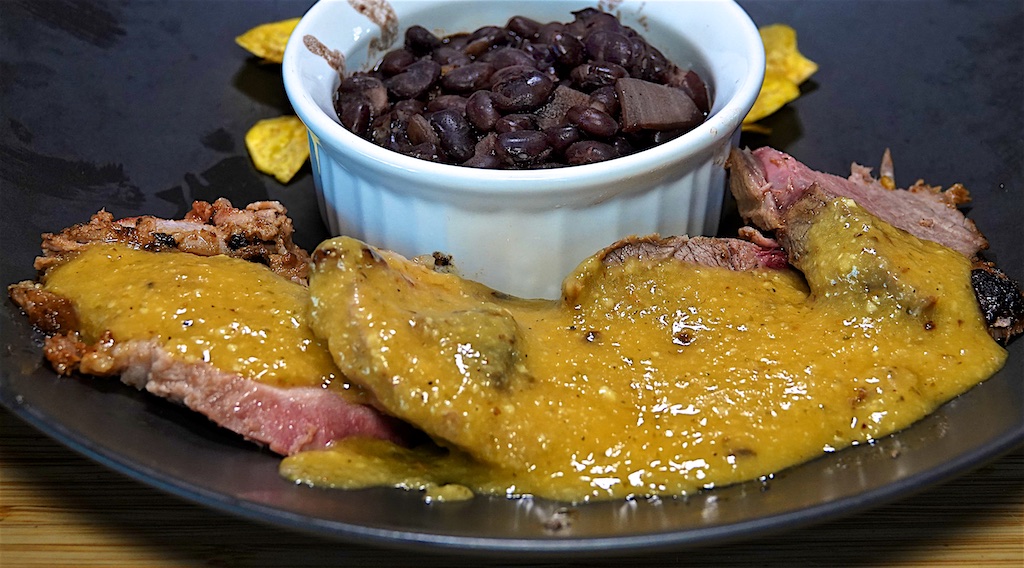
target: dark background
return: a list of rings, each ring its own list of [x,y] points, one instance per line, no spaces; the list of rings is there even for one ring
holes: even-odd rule
[[[234,44],[233,38],[254,25],[302,15],[310,1],[157,1],[0,0],[0,202],[5,244],[0,260],[0,283],[31,278],[40,234],[83,221],[103,207],[118,217],[145,214],[172,217],[184,214],[192,200],[227,197],[238,205],[263,198],[283,201],[295,219],[299,244],[309,248],[326,236],[317,211],[308,166],[287,186],[254,171],[244,149],[243,134],[257,120],[291,112],[280,79],[279,66],[260,63]],[[852,161],[876,167],[885,148],[893,152],[897,183],[904,187],[921,178],[935,185],[965,184],[975,197],[969,213],[992,243],[988,255],[1018,280],[1024,280],[1024,262],[1019,231],[1024,204],[1024,5],[1018,0],[948,1],[748,0],[741,2],[758,26],[782,21],[798,29],[800,49],[821,67],[803,88],[805,96],[763,121],[771,135],[743,135],[743,145],[771,145],[790,153],[813,168],[844,174]],[[104,426],[92,404],[123,408],[145,427],[123,443],[142,445],[174,424],[184,423],[190,435],[217,447],[208,451],[264,460],[263,455],[168,406],[132,394],[120,386],[58,380],[38,365],[38,345],[15,308],[3,305],[0,400],[22,418],[115,469],[133,469],[82,434]],[[1010,419],[1020,433],[1022,347],[1012,344],[1010,363],[991,389],[1008,388]],[[946,417],[955,425],[983,418],[986,408],[970,408],[971,398]],[[1005,439],[969,456],[984,461],[1007,449]],[[162,485],[159,477],[148,482],[194,499],[193,486]],[[921,481],[932,483],[968,468],[966,461]],[[846,508],[851,511],[899,496],[893,492]],[[144,478],[163,465],[143,463],[134,473]],[[58,404],[46,396],[85,397]],[[58,424],[74,414],[75,427]],[[982,388],[977,397],[997,397]]]

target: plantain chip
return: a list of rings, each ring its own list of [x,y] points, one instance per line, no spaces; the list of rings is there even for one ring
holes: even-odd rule
[[[749,125],[770,115],[799,96],[799,86],[818,70],[818,65],[804,56],[797,50],[797,33],[792,27],[780,23],[759,28],[766,55],[765,77],[759,94],[751,110],[743,120],[745,130],[754,130]]]
[[[273,175],[280,183],[288,183],[309,158],[309,148],[306,127],[297,116],[288,115],[259,121],[246,133],[245,144],[256,169],[264,173]]]
[[[797,49],[797,38],[796,31],[790,26],[779,24],[761,27],[759,31],[766,50],[766,72],[776,73],[781,75],[798,85],[806,80],[818,70],[817,64],[803,56]]]
[[[249,30],[235,39],[236,43],[250,52],[267,62],[282,63],[285,47],[290,36],[301,18],[295,18],[286,20],[259,25]]]
[[[787,103],[799,97],[799,88],[796,84],[784,77],[774,74],[766,74],[760,92],[751,109],[743,122],[747,124],[755,122],[774,113]]]

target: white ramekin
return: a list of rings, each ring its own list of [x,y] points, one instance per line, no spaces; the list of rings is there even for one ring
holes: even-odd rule
[[[610,4],[623,23],[633,27],[677,65],[694,69],[709,85],[713,106],[709,119],[695,130],[660,146],[607,162],[555,169],[525,171],[487,170],[433,163],[392,152],[356,136],[341,126],[333,110],[332,96],[341,79],[334,68],[304,45],[305,35],[346,56],[348,71],[371,67],[382,53],[370,50],[370,41],[380,35],[380,29],[345,0],[321,0],[301,19],[286,48],[283,65],[284,84],[294,109],[309,131],[313,175],[323,217],[333,234],[346,234],[410,257],[440,251],[451,254],[460,273],[504,292],[525,297],[558,297],[562,279],[582,260],[620,238],[634,234],[713,234],[717,229],[725,188],[724,160],[738,140],[740,123],[753,104],[763,79],[764,53],[757,29],[743,10],[731,0],[589,2],[576,0],[391,0],[399,22],[398,45],[406,27],[417,24],[443,35],[490,25],[504,25],[512,15],[523,15],[539,21],[572,21],[571,11]]]

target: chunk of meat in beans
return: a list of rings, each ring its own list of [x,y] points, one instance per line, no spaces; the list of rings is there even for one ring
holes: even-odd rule
[[[473,31],[442,37],[417,24],[406,30],[403,45],[386,53],[374,70],[346,76],[335,92],[334,107],[341,124],[353,133],[386,148],[421,159],[478,168],[499,169],[529,169],[588,164],[631,154],[670,140],[685,133],[676,122],[661,124],[644,119],[642,128],[621,126],[623,115],[636,116],[620,80],[639,80],[670,87],[686,95],[706,119],[711,105],[707,87],[696,72],[676,66],[632,28],[622,24],[614,15],[591,8],[573,13],[573,21],[540,23],[525,16],[514,16],[503,26],[485,26]],[[677,94],[662,101],[644,101],[644,105],[677,104]]]

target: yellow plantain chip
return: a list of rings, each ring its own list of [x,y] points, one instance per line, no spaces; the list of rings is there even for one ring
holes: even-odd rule
[[[791,27],[780,23],[759,28],[766,55],[765,77],[759,94],[751,110],[743,121],[745,131],[752,131],[751,124],[770,115],[799,96],[799,85],[810,77],[818,68],[817,64],[803,56],[797,49],[797,40],[796,31]]]
[[[760,28],[759,30],[766,53],[766,72],[776,73],[781,75],[798,85],[808,79],[818,68],[817,64],[803,56],[797,49],[797,40],[796,31],[791,27],[780,24],[775,24]]]
[[[259,121],[246,133],[245,143],[255,167],[261,172],[273,175],[280,183],[288,183],[309,158],[309,149],[306,126],[295,116],[284,116]]]
[[[799,87],[787,78],[773,73],[766,73],[761,89],[749,113],[744,119],[743,123],[753,123],[772,114],[789,102],[796,99],[799,95]]]
[[[755,123],[742,123],[742,131],[767,136],[772,135],[773,129],[767,126],[761,124]]]
[[[300,19],[300,17],[286,20],[260,25],[249,30],[235,39],[236,43],[250,52],[268,62],[282,63],[285,47],[290,36]]]

